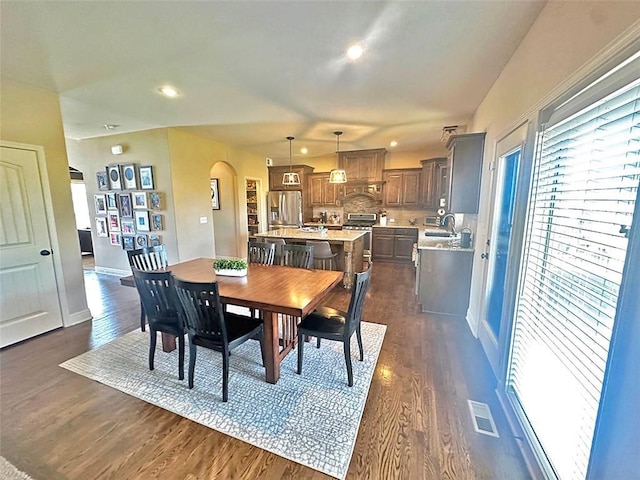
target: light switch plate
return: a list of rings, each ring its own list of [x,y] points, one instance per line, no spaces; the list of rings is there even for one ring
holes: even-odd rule
[[[202,224],[206,224],[207,222],[207,217],[200,217],[200,223]]]

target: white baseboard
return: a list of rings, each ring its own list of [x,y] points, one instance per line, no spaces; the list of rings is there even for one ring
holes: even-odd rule
[[[475,338],[478,338],[478,324],[479,322],[474,318],[472,313],[470,309],[467,309],[467,314],[465,318],[469,327],[471,332]]]
[[[115,269],[106,267],[102,267],[96,266],[95,269],[96,272],[106,274],[118,276],[128,276],[132,274],[131,271],[125,270]]]
[[[85,321],[91,320],[93,318],[90,309],[85,309],[78,312],[75,312],[69,315],[67,319],[64,322],[64,326],[67,327],[81,323]]]

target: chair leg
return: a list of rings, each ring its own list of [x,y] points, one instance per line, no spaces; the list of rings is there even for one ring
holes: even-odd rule
[[[142,301],[140,301],[140,305],[141,313],[140,321],[141,331],[143,331],[143,332],[147,329],[145,328],[146,322],[146,315],[144,310],[144,306],[142,303]]]
[[[353,386],[353,375],[351,359],[350,344],[350,339],[345,339],[344,344],[343,342],[344,348],[344,352],[347,370],[348,382],[348,386],[351,387]]]
[[[262,362],[263,368],[266,364],[265,350],[264,341],[264,329],[261,329],[260,332],[259,338],[261,351]]]
[[[150,338],[149,359],[149,368],[150,370],[154,370],[154,356],[156,347],[156,343],[157,339],[156,331],[150,328]]]
[[[223,402],[228,402],[228,387],[229,365],[229,352],[230,351],[226,350],[222,352],[223,356]]]
[[[183,380],[184,378],[184,352],[185,348],[184,341],[184,334],[178,336],[178,344],[179,366],[179,380]]]
[[[298,343],[297,347],[298,351],[298,359],[297,374],[301,374],[302,370],[303,356],[303,351],[304,343],[303,338],[303,334],[299,329],[298,334]]]
[[[361,332],[361,324],[358,324],[358,326],[356,330],[356,336],[359,348],[360,357],[360,361],[363,361],[363,346]]]
[[[197,347],[192,341],[190,337],[189,341],[190,347],[189,370],[188,375],[188,379],[189,389],[192,389],[194,386],[194,373]]]
[[[318,348],[319,350],[321,342],[321,338],[320,337],[316,337],[316,348]]]

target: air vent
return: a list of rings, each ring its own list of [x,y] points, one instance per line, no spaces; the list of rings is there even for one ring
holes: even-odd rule
[[[489,407],[486,403],[484,403],[468,400],[468,403],[475,431],[479,433],[495,437],[499,437],[495,423]]]

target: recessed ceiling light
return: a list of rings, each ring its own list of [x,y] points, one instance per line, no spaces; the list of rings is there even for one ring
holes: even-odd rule
[[[119,125],[115,124],[104,124],[103,127],[104,129],[109,130],[113,130],[119,127]]]
[[[164,86],[159,89],[159,92],[168,97],[174,97],[178,95],[178,91],[174,88],[170,86]]]
[[[351,46],[347,51],[347,55],[351,60],[355,60],[361,57],[364,51],[362,47],[358,44]]]
[[[301,148],[301,152],[302,154],[306,154],[308,153],[308,149],[306,147],[302,147],[304,148]]]
[[[395,141],[391,141],[390,144],[391,147],[394,147],[398,145],[398,142],[394,140]]]

